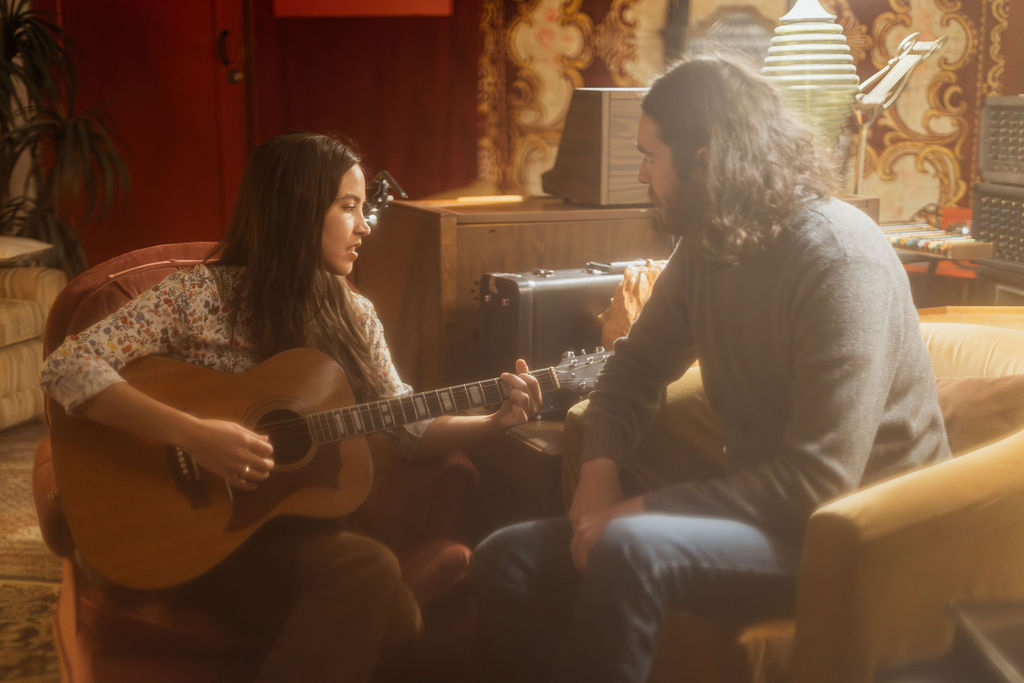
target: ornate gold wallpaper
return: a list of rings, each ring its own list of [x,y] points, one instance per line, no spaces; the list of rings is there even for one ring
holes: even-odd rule
[[[886,111],[872,127],[861,194],[879,197],[882,221],[909,220],[929,203],[944,206],[969,204],[970,189],[977,180],[977,138],[983,97],[1001,93],[1004,64],[1002,41],[1007,25],[1006,0],[991,2],[962,2],[958,0],[896,0],[865,2],[861,0],[837,0],[832,8],[839,16],[855,53],[862,80],[884,66],[904,38],[917,31],[921,40],[947,39],[939,51],[922,63],[893,107]]]
[[[879,197],[882,221],[909,220],[926,205],[969,205],[970,188],[977,180],[977,138],[981,106],[984,96],[1004,93],[1009,14],[1024,12],[1024,0],[822,0],[843,26],[862,81],[884,66],[905,36],[918,31],[921,41],[946,36],[945,45],[918,68],[899,100],[872,125],[861,194]],[[541,194],[540,175],[552,165],[573,87],[583,86],[643,86],[664,67],[665,46],[661,36],[674,0],[486,0],[482,23],[485,50],[480,62],[479,102],[481,127],[478,147],[481,179],[497,191],[530,194]],[[713,0],[692,4],[690,22],[695,21],[692,11],[714,8]],[[853,160],[848,165],[847,189],[852,189]],[[776,6],[761,0],[750,3],[759,9]]]
[[[573,88],[584,86],[615,86],[626,87],[644,85],[664,67],[664,47],[661,34],[670,0],[614,0],[610,3],[581,0],[531,0],[520,2],[486,0],[481,25],[484,37],[484,51],[480,63],[479,104],[481,131],[478,148],[481,179],[498,191],[531,195],[542,194],[540,175],[552,166]]]

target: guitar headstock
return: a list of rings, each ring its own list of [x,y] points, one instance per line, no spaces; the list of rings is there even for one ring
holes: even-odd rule
[[[608,358],[612,357],[612,352],[606,350],[602,347],[598,347],[593,353],[578,355],[571,351],[565,352],[560,363],[552,368],[557,378],[560,388],[569,390],[581,397],[588,395],[593,389],[595,385],[595,380]]]

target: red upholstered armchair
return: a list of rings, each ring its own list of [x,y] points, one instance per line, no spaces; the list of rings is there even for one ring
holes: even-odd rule
[[[51,443],[47,437],[38,447],[34,477],[34,494],[42,534],[49,547],[63,559],[63,581],[54,626],[58,651],[66,681],[231,681],[242,653],[239,635],[201,609],[175,600],[165,592],[130,591],[101,586],[90,580],[75,562],[75,544],[63,513],[52,460]],[[461,587],[468,572],[470,549],[456,539],[461,514],[475,494],[478,474],[471,461],[457,452],[441,459],[412,464],[391,454],[379,455],[371,495],[357,514],[357,522],[365,532],[388,544],[398,555],[408,583],[420,601],[427,626],[427,648],[436,654],[425,663],[424,680],[457,678],[463,671],[452,660],[447,644],[462,641],[471,619]],[[67,335],[83,329],[179,268],[188,267],[205,257],[215,245],[210,241],[145,247],[97,265],[70,281],[53,304],[45,329],[44,354],[52,352]],[[59,409],[47,398],[48,420]]]

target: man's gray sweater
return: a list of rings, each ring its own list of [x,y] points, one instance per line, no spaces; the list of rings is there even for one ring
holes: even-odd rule
[[[607,456],[621,462],[629,457],[650,426],[665,387],[698,358],[707,399],[722,421],[727,471],[721,478],[672,484],[644,495],[647,510],[735,518],[783,531],[800,532],[811,512],[825,501],[895,473],[950,458],[933,376],[904,269],[877,226],[862,212],[838,200],[810,202],[798,217],[798,224],[764,249],[731,267],[709,264],[683,239],[660,276],[643,311],[602,372],[584,417],[584,459]]]

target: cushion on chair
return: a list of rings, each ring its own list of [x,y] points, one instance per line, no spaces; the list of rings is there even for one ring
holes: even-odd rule
[[[26,263],[52,249],[53,245],[35,239],[10,235],[1,235],[0,240],[0,265],[7,266]]]
[[[23,389],[0,397],[0,429],[4,429],[10,426],[33,419],[41,414],[44,408],[44,398],[42,392],[37,389]]]
[[[1019,430],[1024,423],[1024,374],[996,377],[953,377],[939,378],[937,382],[939,401],[946,425],[948,441],[955,456],[999,440]]]
[[[43,329],[45,315],[41,306],[35,300],[5,298],[0,300],[0,347],[6,346],[40,336]]]
[[[935,377],[964,377],[968,376],[991,377],[1024,373],[1024,334],[1021,330],[963,323],[922,322],[920,327],[927,346],[933,371]]]
[[[42,361],[42,343],[38,338],[0,348],[0,430],[36,417],[42,412],[44,397],[38,383],[38,376]]]
[[[66,281],[63,271],[42,267],[0,267],[0,430],[36,417],[43,412],[44,397],[38,383],[38,377],[42,362],[42,343],[40,338],[44,328],[46,312]]]
[[[39,374],[42,363],[42,342],[37,338],[0,348],[0,396],[7,395],[20,390],[31,389],[39,391]]]
[[[44,312],[48,310],[67,282],[67,278],[64,272],[53,268],[41,267],[18,267],[14,268],[0,268],[0,298],[7,298],[31,300],[36,301],[42,308]],[[42,326],[37,333],[41,334]]]

